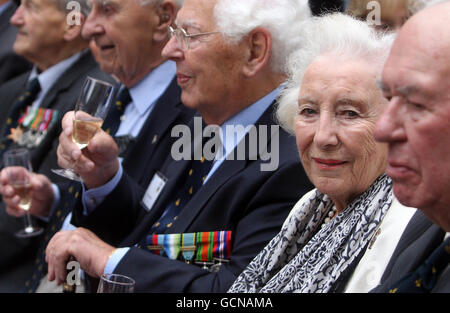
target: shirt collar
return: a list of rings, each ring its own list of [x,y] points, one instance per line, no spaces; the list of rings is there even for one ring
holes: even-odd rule
[[[222,140],[224,152],[223,157],[225,157],[234,150],[237,145],[243,138],[249,130],[248,126],[255,125],[258,120],[278,96],[284,85],[281,85],[262,98],[232,117],[221,125],[221,135],[223,136]],[[227,136],[227,126],[233,131],[229,133],[235,136]],[[244,127],[233,127],[239,125]]]
[[[39,84],[40,82],[41,91],[39,95],[36,100],[37,103],[40,103],[47,93],[58,79],[62,76],[62,74],[70,68],[81,56],[82,52],[79,52],[49,68],[43,72],[39,74],[36,66],[34,66],[30,75],[29,81],[38,76]]]
[[[141,115],[143,114],[157,101],[167,88],[176,74],[176,62],[168,60],[160,65],[153,70],[137,84],[130,88],[129,90],[132,100],[135,107]]]

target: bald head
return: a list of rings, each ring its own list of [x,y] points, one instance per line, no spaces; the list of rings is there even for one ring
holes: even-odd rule
[[[377,139],[389,143],[388,166],[386,172],[394,181],[394,193],[401,203],[407,206],[418,208],[434,222],[446,231],[450,231],[450,150],[450,25],[447,20],[450,15],[450,1],[426,9],[413,16],[401,29],[395,41],[389,57],[384,67],[382,77],[382,88],[385,95],[390,101],[377,123],[374,134]]]
[[[450,40],[450,25],[448,22],[450,15],[450,1],[449,1],[432,6],[419,12],[411,17],[400,31],[399,37],[409,36],[416,37],[425,48],[435,52],[430,57],[441,57],[449,56]]]

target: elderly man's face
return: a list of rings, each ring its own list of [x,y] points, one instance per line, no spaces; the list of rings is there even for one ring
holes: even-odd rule
[[[208,35],[190,39],[190,49],[186,51],[181,50],[177,45],[175,38],[171,39],[163,50],[163,55],[177,62],[177,75],[178,83],[182,90],[182,102],[187,106],[198,110],[207,123],[214,123],[219,124],[224,121],[233,110],[238,101],[234,101],[238,95],[236,91],[241,77],[239,72],[242,67],[243,55],[241,43],[233,45],[226,42],[220,33]],[[182,27],[189,34],[218,31],[214,21],[213,12],[216,1],[210,0],[187,0],[177,15],[176,23],[178,27]]]
[[[92,10],[87,19],[83,27],[82,35],[87,39],[94,40],[98,50],[97,59],[103,71],[114,75],[127,85],[132,85],[141,79],[155,66],[156,58],[160,58],[160,51],[155,51],[152,37],[156,26],[158,22],[156,4],[152,4],[141,6],[140,1],[134,0],[91,0],[92,6]]]
[[[440,31],[433,31],[423,25],[407,23],[395,43],[385,66],[382,77],[382,85],[385,97],[391,101],[377,124],[375,135],[378,140],[389,143],[389,152],[387,174],[393,178],[395,195],[405,205],[419,208],[435,221],[446,222],[446,227],[450,230],[450,70],[450,59],[449,54],[450,44],[448,26],[446,37],[439,35]]]
[[[48,0],[23,0],[22,3],[11,18],[10,23],[18,28],[18,32],[14,46],[15,52],[25,57],[31,61],[38,64],[46,63],[57,55],[60,49],[65,43],[64,36],[64,32],[66,25],[66,14],[58,9],[52,1]]]
[[[383,173],[386,166],[387,150],[387,145],[375,142],[372,132],[377,119],[387,101],[383,97],[381,91],[377,88],[375,70],[371,64],[361,60],[338,60],[331,56],[322,56],[312,63],[306,71],[300,91],[295,128],[297,143],[303,165],[309,177],[318,190],[330,196],[340,209],[347,206],[354,198],[362,193]]]

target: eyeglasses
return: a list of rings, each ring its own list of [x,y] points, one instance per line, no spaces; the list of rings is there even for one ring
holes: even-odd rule
[[[175,37],[179,48],[185,51],[189,50],[190,46],[190,39],[206,35],[214,34],[219,33],[218,31],[201,33],[193,34],[187,34],[187,32],[182,28],[177,27],[176,29],[175,29],[170,26],[168,27],[169,31],[170,38]]]

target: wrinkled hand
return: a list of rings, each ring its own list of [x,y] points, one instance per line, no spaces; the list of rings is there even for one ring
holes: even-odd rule
[[[102,241],[95,234],[88,230],[83,228],[77,228],[76,230],[70,231],[61,231],[55,234],[49,243],[46,249],[46,261],[48,264],[48,279],[51,281],[56,280],[58,285],[66,281],[67,272],[66,271],[66,266],[71,256],[79,263],[82,270],[93,277],[100,277],[103,273],[108,259],[115,250],[115,248]]]
[[[46,176],[39,174],[32,174],[30,180],[32,188],[32,204],[29,212],[33,215],[43,217],[47,217],[54,200],[54,194],[51,182]],[[7,173],[8,168],[4,168],[0,173],[0,192],[6,207],[6,211],[9,215],[17,217],[23,216],[26,212],[18,206],[20,198],[15,192],[9,181]]]
[[[84,183],[87,188],[93,188],[101,186],[107,183],[117,172],[119,167],[118,154],[118,148],[113,138],[102,130],[97,131],[87,147],[82,150],[72,141],[73,123],[74,111],[66,113],[62,121],[62,130],[59,140],[59,145],[57,151],[59,165],[64,168],[71,168],[82,177]]]

